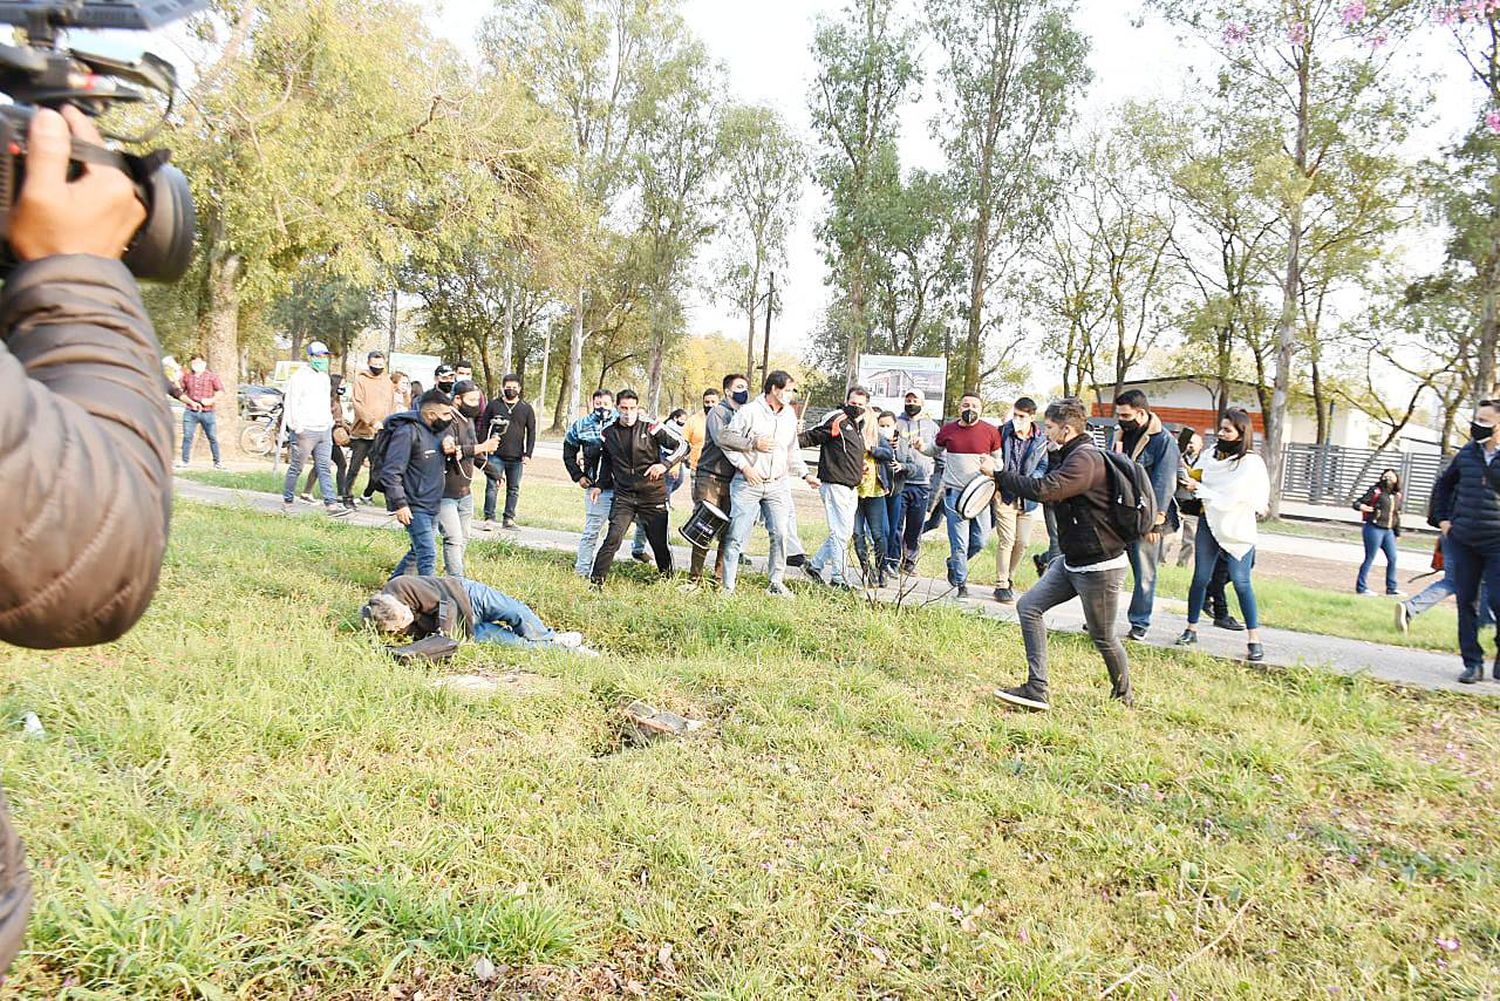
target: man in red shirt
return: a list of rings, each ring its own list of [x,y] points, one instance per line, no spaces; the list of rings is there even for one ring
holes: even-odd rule
[[[977,393],[969,392],[961,396],[959,419],[946,425],[938,432],[935,443],[943,454],[942,485],[950,548],[947,570],[948,583],[956,588],[958,598],[967,597],[968,562],[985,546],[988,511],[975,519],[964,519],[956,508],[962,489],[980,470],[981,459],[988,455],[998,466],[1002,461],[1002,443],[999,431],[995,426],[981,420],[982,401]]]
[[[195,354],[190,361],[189,370],[183,373],[181,380],[182,392],[181,399],[184,405],[182,446],[180,468],[188,467],[196,430],[201,426],[209,443],[215,469],[223,469],[216,427],[215,407],[224,388],[219,376],[207,369],[206,362],[201,354]]]

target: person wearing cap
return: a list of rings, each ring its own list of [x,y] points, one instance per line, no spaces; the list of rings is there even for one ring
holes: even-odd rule
[[[339,492],[345,507],[353,509],[355,503],[353,495],[354,486],[373,446],[375,437],[387,418],[398,409],[396,399],[396,385],[386,372],[387,362],[384,353],[376,350],[368,353],[366,371],[357,373],[354,379],[353,398],[354,420],[350,429],[350,459]]]
[[[888,569],[909,574],[916,572],[920,540],[933,486],[938,425],[925,414],[926,400],[922,389],[912,389],[905,392],[903,410],[895,417],[898,439],[909,447],[910,461],[905,463],[905,479],[901,490],[893,495],[888,542]]]
[[[283,416],[285,429],[292,442],[283,488],[283,511],[293,512],[297,483],[305,463],[311,457],[316,473],[325,510],[330,516],[341,517],[349,514],[349,509],[339,502],[331,468],[333,415],[330,406],[333,391],[329,375],[329,350],[321,341],[313,341],[307,348],[308,364],[294,373],[287,382],[283,400]]]
[[[454,388],[458,380],[458,376],[456,366],[446,362],[439,365],[434,372],[435,387],[451,398],[454,393]]]

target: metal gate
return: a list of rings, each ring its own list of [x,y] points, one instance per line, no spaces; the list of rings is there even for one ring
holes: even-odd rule
[[[1403,512],[1425,515],[1433,485],[1448,459],[1437,454],[1416,454],[1392,450],[1378,451],[1337,446],[1293,443],[1284,447],[1283,462],[1282,499],[1337,506],[1350,505],[1369,488],[1386,468],[1395,469],[1401,477],[1404,492]]]

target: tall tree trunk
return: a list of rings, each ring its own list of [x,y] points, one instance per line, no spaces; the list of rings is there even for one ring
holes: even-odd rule
[[[503,326],[503,335],[501,361],[501,376],[514,372],[513,361],[514,337],[514,304],[512,294],[507,290],[502,322]]]
[[[243,267],[243,260],[240,255],[222,243],[221,238],[216,240],[209,253],[208,304],[201,331],[206,360],[211,370],[218,374],[224,389],[217,412],[217,430],[222,451],[239,454],[239,423],[238,390],[240,381],[241,357],[238,341],[239,301],[238,281]]]
[[[845,391],[856,382],[859,358],[863,351],[867,324],[867,295],[864,271],[864,249],[858,248],[852,270],[849,293],[850,315],[846,355]]]
[[[750,291],[748,298],[747,323],[746,359],[745,374],[753,387],[756,383],[754,376],[755,372],[754,358],[756,337],[756,308],[759,292],[760,262],[758,253],[756,262],[752,272],[752,279]]]
[[[962,390],[966,392],[979,392],[980,362],[985,286],[987,280],[990,214],[987,205],[989,178],[981,178],[981,198],[971,252],[970,269],[970,283],[967,312],[967,330],[964,357]]]
[[[1497,297],[1500,293],[1500,236],[1492,244],[1483,281],[1484,288],[1474,391],[1474,403],[1494,397],[1497,348],[1500,348],[1500,318],[1497,314]]]
[[[545,413],[545,397],[548,387],[548,377],[553,331],[553,324],[548,322],[545,329],[542,359],[542,368],[537,390],[537,404],[536,408],[540,413]]]
[[[1266,416],[1266,462],[1270,476],[1269,517],[1279,517],[1284,472],[1282,458],[1288,414],[1301,278],[1300,248],[1302,236],[1304,197],[1300,190],[1293,193],[1288,215],[1288,243],[1283,288],[1283,299],[1277,331],[1275,380],[1271,413]],[[1294,165],[1299,186],[1307,180],[1307,153],[1309,141],[1309,52],[1305,46],[1298,58],[1298,99]]]
[[[1217,408],[1219,413],[1223,413],[1230,406],[1230,395],[1229,384],[1231,368],[1232,338],[1233,327],[1227,323],[1218,329],[1216,358],[1217,372]]]
[[[1327,402],[1324,397],[1323,386],[1319,361],[1315,353],[1311,363],[1311,382],[1315,415],[1316,428],[1315,433],[1317,443],[1321,445],[1328,444],[1330,433],[1330,422],[1327,410]]]
[[[576,294],[570,335],[568,360],[552,430],[561,431],[565,426],[565,420],[569,420],[579,412],[583,372],[582,365],[585,337],[584,324],[585,290],[580,286]]]
[[[653,305],[651,313],[651,339],[648,369],[648,392],[649,414],[659,419],[662,415],[661,406],[662,372],[666,334],[659,305]]]

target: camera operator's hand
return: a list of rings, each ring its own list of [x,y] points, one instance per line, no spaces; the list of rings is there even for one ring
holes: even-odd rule
[[[25,261],[56,255],[85,254],[118,259],[147,214],[126,174],[115,168],[86,164],[77,180],[67,181],[71,136],[102,147],[105,143],[94,123],[74,107],[64,107],[62,114],[48,109],[36,110],[30,128],[25,180],[10,219],[9,239],[18,258]]]

